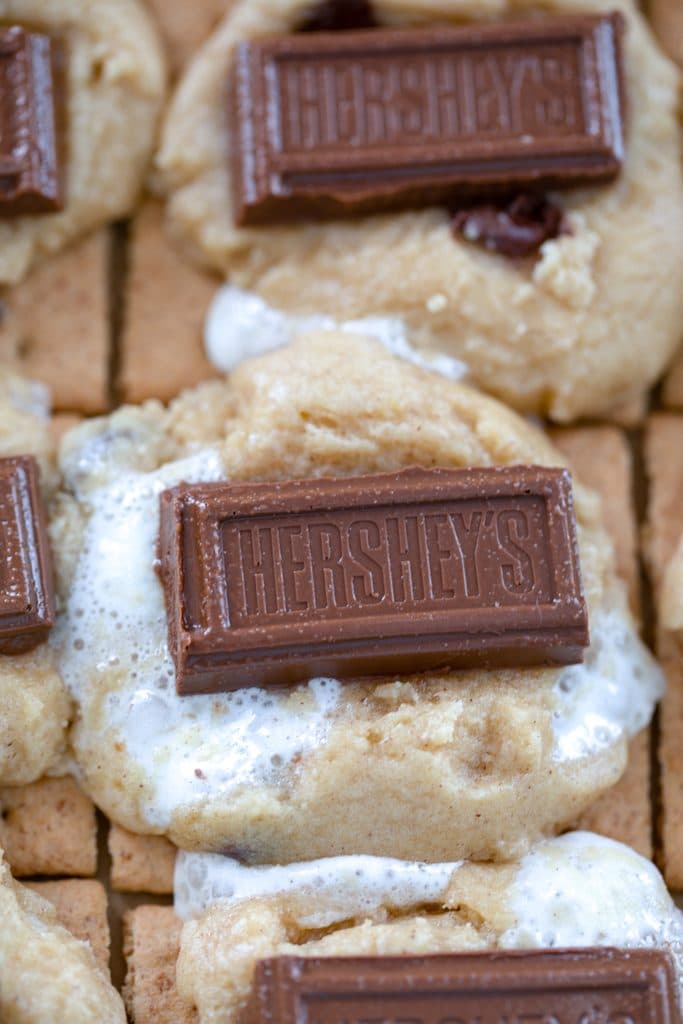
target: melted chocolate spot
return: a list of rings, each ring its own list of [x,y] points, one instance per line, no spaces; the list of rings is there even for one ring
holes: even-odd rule
[[[513,198],[451,211],[453,215],[452,228],[467,240],[481,245],[489,250],[514,259],[522,258],[535,254],[543,243],[569,231],[562,209],[547,198],[523,192]]]
[[[374,16],[372,5],[368,0],[323,0],[312,5],[307,16],[295,31],[306,32],[345,31],[378,27],[378,23]]]

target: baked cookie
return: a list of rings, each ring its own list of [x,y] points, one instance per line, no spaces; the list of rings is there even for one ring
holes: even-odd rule
[[[227,381],[207,384],[182,396],[166,411],[157,403],[122,409],[110,417],[86,423],[63,436],[59,461],[64,483],[52,528],[63,549],[57,564],[65,610],[53,635],[62,675],[80,710],[71,738],[84,787],[113,820],[133,831],[166,834],[180,847],[232,852],[250,862],[289,861],[350,851],[434,860],[456,857],[504,859],[571,820],[619,777],[624,767],[627,737],[646,725],[661,690],[661,673],[637,637],[595,498],[578,484],[575,495],[583,580],[591,615],[592,644],[584,665],[558,670],[440,672],[358,683],[319,679],[285,690],[249,689],[211,696],[177,697],[163,592],[155,567],[160,492],[181,481],[297,479],[395,470],[407,466],[478,466],[527,463],[560,465],[563,459],[541,432],[491,399],[394,358],[369,339],[320,332],[241,368]]]
[[[0,0],[0,22],[4,25],[24,25],[58,40],[64,57],[65,127],[65,202],[60,213],[35,214],[0,220],[0,284],[17,283],[36,260],[63,247],[69,241],[104,223],[128,215],[137,199],[155,141],[158,119],[164,98],[165,74],[160,45],[152,22],[138,0]]]
[[[13,880],[0,850],[0,1016],[4,1024],[54,1024],[58,1021],[68,1021],[72,1024],[125,1024],[126,1016],[121,998],[112,986],[103,967],[97,961],[89,944],[76,939],[58,922],[54,907],[44,898]]]
[[[672,355],[683,331],[683,295],[678,285],[683,249],[683,190],[679,160],[678,71],[659,51],[632,0],[552,0],[541,7],[549,14],[621,10],[626,17],[625,64],[628,99],[626,157],[622,173],[613,184],[563,193],[558,199],[570,230],[543,244],[536,259],[514,261],[454,236],[450,213],[444,208],[361,217],[349,220],[237,229],[231,204],[226,94],[231,53],[237,41],[293,31],[311,9],[308,0],[244,0],[235,4],[182,78],[165,121],[157,163],[168,199],[169,228],[195,258],[287,314],[324,313],[341,322],[371,315],[402,319],[413,344],[425,352],[450,355],[465,365],[471,381],[514,407],[565,421],[588,415],[608,414],[642,396]],[[380,24],[399,26],[525,16],[539,7],[528,0],[496,0],[484,6],[477,0],[378,0],[371,6]]]
[[[347,857],[273,868],[246,868],[219,856],[181,854],[176,872],[176,911],[186,918],[176,972],[178,992],[197,1008],[200,1024],[237,1021],[249,997],[255,964],[259,959],[276,956],[363,956],[442,953],[494,949],[564,948],[601,946],[661,948],[673,955],[680,985],[683,981],[683,914],[676,908],[655,866],[625,846],[589,833],[576,832],[540,843],[517,863],[502,865],[459,863],[429,865],[364,857]]]
[[[70,717],[71,707],[68,695],[59,675],[54,654],[45,642],[29,652],[20,654],[0,654],[0,785],[15,785],[32,782],[56,765],[65,748],[65,731]],[[55,489],[54,445],[50,437],[47,394],[41,386],[25,381],[0,368],[0,458],[17,455],[35,454],[41,468],[41,479],[45,495],[49,496]]]

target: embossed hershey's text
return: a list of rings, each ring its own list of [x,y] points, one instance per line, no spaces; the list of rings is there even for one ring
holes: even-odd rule
[[[443,141],[458,136],[498,134],[513,136],[572,135],[584,130],[579,48],[571,42],[540,47],[538,52],[511,46],[489,51],[454,50],[437,53],[406,53],[400,63],[394,53],[335,57],[289,59],[277,62],[283,155],[346,145],[364,148],[386,144],[410,145],[426,141]]]
[[[354,614],[354,609],[372,606],[376,612],[390,614],[400,609],[428,611],[432,607],[500,606],[552,601],[552,589],[544,504],[538,496],[512,502],[507,498],[438,505],[427,510],[409,506],[338,510],[333,513],[298,513],[296,517],[260,517],[225,521],[222,528],[231,623],[237,627],[268,613],[281,619]]]

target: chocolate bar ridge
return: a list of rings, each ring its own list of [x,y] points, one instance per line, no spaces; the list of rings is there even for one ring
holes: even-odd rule
[[[581,585],[570,476],[567,470],[520,466],[465,469],[409,469],[396,473],[348,478],[269,483],[180,485],[161,494],[159,562],[169,621],[169,647],[176,666],[178,693],[185,694],[235,689],[250,685],[293,684],[314,676],[363,677],[441,667],[561,665],[581,660],[589,638],[586,606]]]
[[[285,36],[238,44],[233,59],[230,87],[231,168],[234,219],[238,225],[255,225],[305,217],[337,217],[486,197],[497,190],[512,191],[593,184],[613,179],[623,163],[621,40],[623,17],[616,13],[605,17],[584,15],[465,26]]]
[[[659,950],[582,949],[470,953],[405,956],[324,958],[284,957],[261,960],[256,964],[251,997],[239,1024],[365,1024],[369,1021],[409,1021],[413,1024],[499,1024],[533,1020],[569,1024],[606,1024],[617,1021],[645,1024],[673,1024],[678,1019],[673,967],[669,957]]]
[[[58,44],[45,34],[29,31],[19,26],[0,28],[0,218],[55,212],[63,208],[63,183],[58,122],[60,118],[62,97],[57,65]]]
[[[39,470],[35,459],[30,456],[0,459],[0,654],[17,654],[31,650],[46,638],[55,620],[54,589],[45,511],[39,488]]]

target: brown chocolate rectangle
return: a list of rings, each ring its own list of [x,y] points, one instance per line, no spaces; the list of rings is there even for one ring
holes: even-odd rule
[[[54,591],[44,509],[39,487],[39,471],[35,459],[30,456],[0,459],[0,654],[15,654],[30,650],[45,639],[54,622]]]
[[[239,44],[234,57],[230,90],[231,151],[234,218],[239,225],[262,224],[291,218],[365,213],[399,207],[445,203],[522,188],[561,187],[606,181],[618,174],[623,160],[620,15],[586,15],[447,27],[286,36]]]
[[[262,960],[256,965],[251,998],[242,1019],[243,1024],[617,1024],[673,1024],[678,1019],[673,967],[668,956],[659,950],[588,949],[498,952],[409,956],[324,958],[284,957]]]
[[[161,497],[160,562],[169,619],[169,646],[176,665],[178,692],[189,694],[258,685],[294,683],[316,675],[356,677],[448,666],[558,664],[580,661],[588,639],[587,612],[581,587],[570,478],[566,470],[521,467],[412,470],[374,476],[276,483],[179,485]]]
[[[49,213],[61,209],[63,204],[58,132],[58,88],[56,68],[56,44],[46,35],[26,30],[18,25],[0,29],[0,218],[29,214]]]

